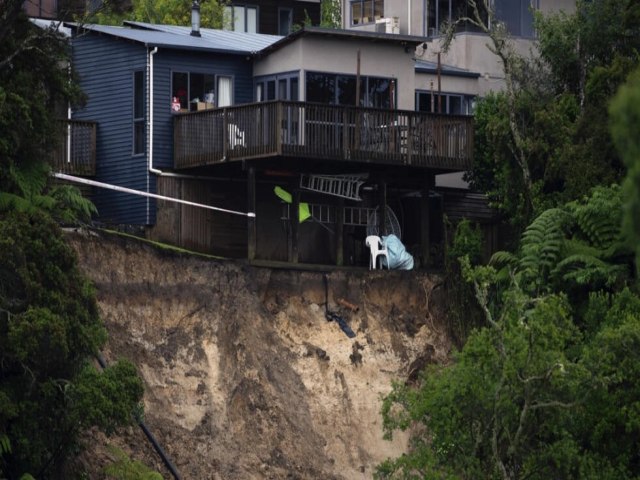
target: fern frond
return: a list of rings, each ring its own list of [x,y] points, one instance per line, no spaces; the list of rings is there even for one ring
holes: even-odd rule
[[[545,211],[530,224],[522,235],[520,260],[518,264],[519,270],[526,277],[537,283],[543,280],[560,259],[564,244],[566,227],[570,221],[570,217],[564,210],[554,208]]]
[[[601,249],[606,249],[613,243],[620,239],[622,216],[622,200],[620,187],[616,185],[608,187],[599,187],[594,189],[591,196],[587,198],[586,203],[575,203],[571,205],[572,212],[581,233],[592,246]]]
[[[500,269],[507,266],[511,266],[515,265],[518,259],[515,255],[510,252],[506,251],[497,251],[490,257],[489,264],[493,266],[497,269]]]
[[[581,285],[595,286],[599,284],[609,286],[614,285],[628,275],[628,268],[624,265],[611,264],[593,256],[581,254],[572,255],[561,261],[552,273],[561,277],[564,281]]]

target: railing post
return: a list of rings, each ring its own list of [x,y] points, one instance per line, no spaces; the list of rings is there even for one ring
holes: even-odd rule
[[[283,110],[283,105],[281,101],[276,102],[276,123],[275,127],[276,137],[276,150],[278,155],[282,155],[282,134],[283,136],[282,127],[283,113],[282,108]]]
[[[405,145],[406,149],[406,159],[405,163],[408,165],[412,165],[413,140],[417,123],[417,119],[413,114],[407,117],[406,141]]]
[[[350,158],[349,145],[349,140],[348,130],[349,126],[348,117],[348,109],[343,107],[342,124],[342,129],[343,133],[342,137],[343,147],[343,160],[347,160]]]
[[[222,112],[223,122],[223,161],[228,160],[227,156],[229,144],[228,112],[227,108],[223,108],[223,114]]]

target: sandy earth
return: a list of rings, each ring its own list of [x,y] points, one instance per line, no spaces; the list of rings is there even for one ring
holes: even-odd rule
[[[322,274],[249,267],[240,262],[210,260],[160,251],[140,242],[109,236],[70,234],[69,238],[79,254],[81,267],[96,285],[99,305],[111,337],[104,353],[108,361],[124,357],[134,362],[145,383],[145,421],[184,479],[349,479],[372,478],[376,464],[390,456],[398,456],[407,449],[407,434],[395,434],[392,442],[382,439],[381,397],[390,391],[392,380],[404,381],[414,366],[446,361],[450,348],[443,324],[444,305],[437,277],[415,272],[333,272],[328,275],[329,308],[343,317],[357,335],[350,340],[335,323],[325,320],[325,292]],[[94,478],[102,478],[101,469],[112,457],[105,445],[116,445],[169,478],[169,473],[136,426],[111,439],[89,431],[89,452],[80,459]],[[340,305],[337,299],[344,299],[358,308],[357,312]]]

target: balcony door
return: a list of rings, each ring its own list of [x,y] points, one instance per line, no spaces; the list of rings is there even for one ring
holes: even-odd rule
[[[299,98],[299,78],[297,73],[290,73],[265,77],[261,77],[256,80],[256,90],[255,88],[256,101],[263,102],[278,100],[286,102],[297,102]],[[287,103],[282,106],[282,113],[280,129],[281,140],[283,144],[296,145],[300,144],[299,133],[299,126],[301,119],[301,106]],[[269,109],[266,108],[263,115],[269,115]]]

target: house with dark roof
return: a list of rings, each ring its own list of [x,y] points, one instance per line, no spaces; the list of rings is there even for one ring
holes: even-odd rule
[[[72,61],[88,100],[85,106],[70,113],[69,130],[70,143],[80,138],[75,127],[90,125],[93,132],[86,143],[94,146],[93,198],[101,223],[138,225],[152,238],[212,254],[245,258],[253,262],[281,262],[332,265],[368,265],[368,252],[363,242],[367,235],[395,233],[424,265],[429,264],[433,241],[438,240],[440,203],[433,193],[435,175],[466,170],[470,166],[473,149],[472,121],[465,115],[439,115],[415,111],[415,48],[423,39],[405,35],[305,27],[285,37],[239,32],[125,22],[125,26],[72,25]]]

